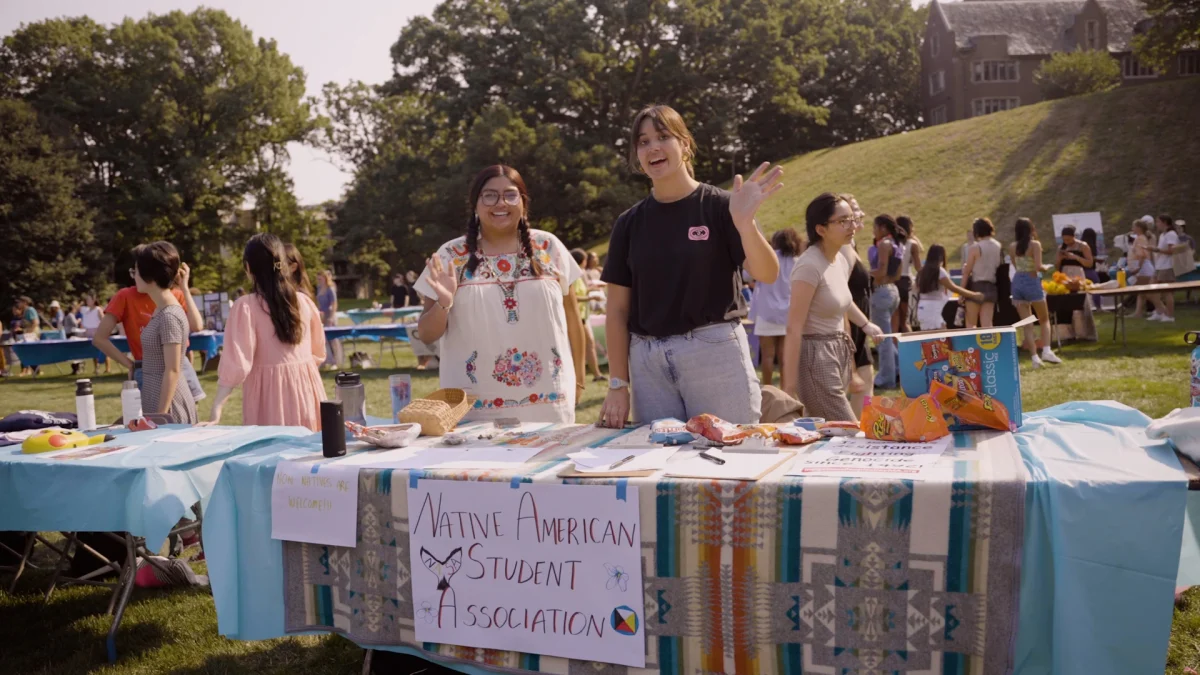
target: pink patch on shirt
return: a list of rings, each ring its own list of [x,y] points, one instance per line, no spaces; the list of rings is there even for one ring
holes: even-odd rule
[[[689,239],[693,241],[707,241],[709,238],[709,228],[706,226],[690,227],[688,234]]]

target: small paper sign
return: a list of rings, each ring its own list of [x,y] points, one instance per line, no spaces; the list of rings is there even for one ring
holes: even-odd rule
[[[923,470],[937,462],[950,445],[951,437],[947,437],[927,443],[909,443],[852,438],[834,438],[823,446],[803,455],[788,472],[788,475],[801,476],[812,475],[888,479],[920,479]]]
[[[272,485],[272,539],[347,547],[356,546],[358,473],[358,467],[316,462],[280,461],[276,468]]]

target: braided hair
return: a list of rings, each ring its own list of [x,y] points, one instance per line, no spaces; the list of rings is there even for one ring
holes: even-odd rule
[[[469,258],[465,268],[473,275],[481,261],[477,251],[481,225],[478,215],[474,209],[487,182],[495,177],[502,177],[511,181],[518,190],[521,196],[523,215],[518,224],[518,230],[522,252],[529,261],[531,272],[534,277],[542,277],[543,269],[536,255],[527,219],[530,202],[527,187],[520,174],[513,168],[505,165],[497,164],[485,168],[476,175],[472,183],[469,196],[472,212],[467,228],[466,243]]]

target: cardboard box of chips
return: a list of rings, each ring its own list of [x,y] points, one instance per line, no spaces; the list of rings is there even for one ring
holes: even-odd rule
[[[1021,387],[1018,356],[1019,332],[1023,326],[1036,320],[1031,317],[1014,325],[982,329],[918,332],[898,336],[901,387],[905,395],[912,398],[929,393],[933,382],[940,382],[959,394],[958,398],[946,399],[944,389],[934,393],[946,414],[954,415],[956,406],[974,406],[980,409],[971,411],[981,415],[1006,413],[1009,429],[1014,431],[1022,425]],[[951,430],[985,429],[989,427],[964,422],[956,418],[949,418]]]

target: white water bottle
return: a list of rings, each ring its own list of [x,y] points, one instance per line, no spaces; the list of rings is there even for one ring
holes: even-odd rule
[[[141,393],[135,380],[126,380],[123,384],[121,395],[121,403],[123,423],[127,425],[131,422],[142,417],[142,406]]]
[[[97,425],[92,384],[90,379],[80,379],[76,381],[76,398],[77,429],[81,431],[87,431],[94,430]]]

